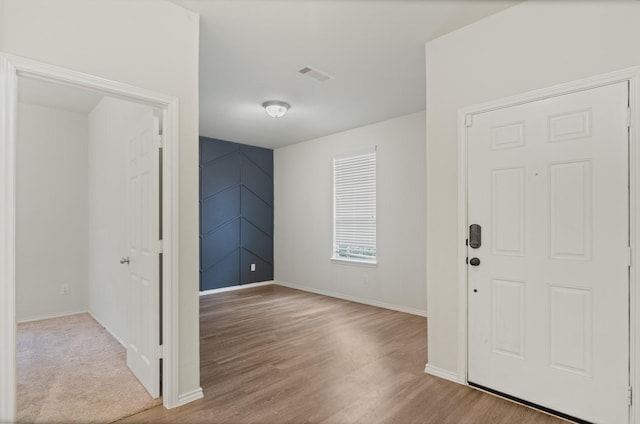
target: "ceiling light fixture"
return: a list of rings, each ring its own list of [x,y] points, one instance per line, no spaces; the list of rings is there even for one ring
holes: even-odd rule
[[[268,115],[274,118],[279,118],[285,115],[290,107],[288,103],[282,101],[272,100],[263,103],[262,105]]]

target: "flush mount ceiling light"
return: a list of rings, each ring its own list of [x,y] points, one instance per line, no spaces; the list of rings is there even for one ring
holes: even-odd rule
[[[282,101],[272,100],[263,103],[262,105],[268,115],[274,118],[279,118],[285,115],[290,107],[288,103]]]

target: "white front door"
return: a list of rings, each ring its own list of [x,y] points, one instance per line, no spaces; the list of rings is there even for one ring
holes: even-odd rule
[[[130,333],[127,345],[127,364],[154,399],[160,395],[159,334],[159,265],[160,261],[158,252],[159,242],[159,137],[158,120],[150,109],[133,128],[129,137],[128,174],[128,242],[130,293],[129,301]]]
[[[619,424],[628,423],[629,348],[629,197],[627,108],[629,96],[627,81],[475,115],[468,130],[468,223],[481,225],[481,246],[468,248],[468,255],[473,264],[468,265],[468,381],[565,414],[595,423]]]

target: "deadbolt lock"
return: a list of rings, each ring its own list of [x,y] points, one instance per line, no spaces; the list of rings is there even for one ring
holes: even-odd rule
[[[481,226],[478,224],[472,224],[469,228],[469,246],[472,248],[476,249],[480,248],[482,243],[481,240]]]

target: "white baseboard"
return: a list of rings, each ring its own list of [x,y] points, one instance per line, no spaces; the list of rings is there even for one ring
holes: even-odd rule
[[[270,281],[259,282],[241,285],[220,288],[202,291],[200,292],[200,296],[204,296],[206,295],[224,292],[239,290],[245,289],[274,284],[274,280],[268,280]]]
[[[89,315],[99,324],[117,341],[126,349],[127,348],[127,344],[122,338],[117,335],[106,325],[91,312],[89,310]]]
[[[175,407],[179,407],[191,402],[198,400],[203,398],[204,396],[202,388],[197,388],[199,389],[193,390],[193,391],[181,394],[178,397],[178,402],[176,406],[175,404]]]
[[[34,317],[18,320],[16,321],[18,324],[49,319],[64,317],[68,316],[81,314],[83,313],[87,313],[89,312],[85,310],[83,311],[70,312],[59,314],[45,315]]]
[[[426,363],[425,369],[425,373],[441,378],[457,383],[462,383],[459,378],[458,374],[443,369]]]
[[[299,290],[341,299],[354,302],[382,308],[406,313],[419,316],[426,317],[427,313],[426,311],[378,301],[358,297],[330,291],[315,288],[276,280],[274,284]]]

